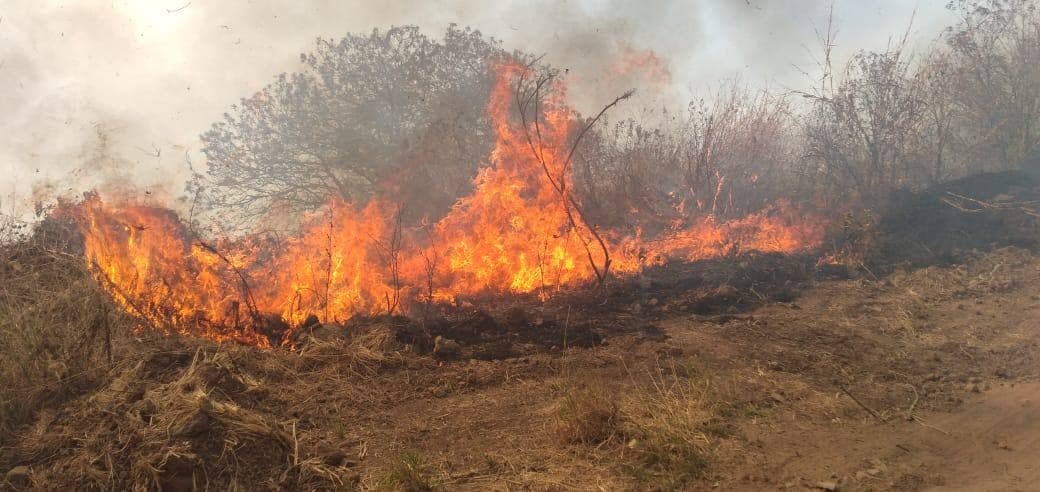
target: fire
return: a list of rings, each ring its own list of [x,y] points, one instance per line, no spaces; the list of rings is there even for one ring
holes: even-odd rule
[[[284,331],[312,314],[327,322],[346,319],[353,315],[409,311],[413,303],[446,302],[484,293],[536,293],[546,298],[561,288],[587,283],[608,273],[623,276],[669,258],[689,261],[747,250],[791,253],[818,245],[822,227],[798,218],[786,203],[733,222],[716,223],[711,217],[652,240],[596,230],[582,218],[577,200],[570,196],[571,176],[567,168],[574,118],[564,101],[565,89],[558,82],[542,106],[536,140],[531,138],[533,131],[511,117],[514,81],[528,69],[518,64],[501,65],[487,110],[497,135],[489,165],[477,174],[473,193],[460,199],[442,220],[419,227],[404,227],[394,204],[377,199],[360,208],[336,199],[307,219],[296,237],[277,243],[228,239],[212,244],[200,240],[168,208],[140,205],[112,205],[95,196],[79,204],[78,216],[85,239],[86,260],[96,270],[99,280],[119,305],[159,329],[262,345],[281,340],[284,332],[269,336],[273,319],[284,320]]]

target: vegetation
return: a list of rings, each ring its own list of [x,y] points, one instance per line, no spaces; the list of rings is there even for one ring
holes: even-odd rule
[[[730,219],[756,211],[784,196],[841,213],[884,206],[892,190],[920,188],[981,172],[1014,168],[1037,153],[1040,131],[1040,15],[1030,0],[960,0],[949,5],[962,17],[925,53],[910,53],[905,35],[881,52],[859,52],[844,65],[835,66],[829,50],[835,41],[831,27],[821,35],[820,79],[809,90],[785,93],[757,91],[731,81],[655,126],[633,118],[612,122],[603,118],[584,138],[575,160],[575,189],[588,222],[605,226],[661,227],[706,215]],[[475,171],[486,159],[494,136],[483,111],[491,85],[491,64],[509,57],[530,61],[530,55],[505,52],[500,43],[473,30],[451,26],[440,41],[428,37],[412,26],[331,40],[319,39],[314,52],[300,56],[306,67],[301,73],[286,74],[236,107],[202,136],[210,166],[192,185],[208,205],[233,214],[275,209],[298,213],[319,208],[331,196],[357,202],[376,196],[389,197],[414,221],[441,214],[470,187]]]
[[[913,55],[904,38],[883,52],[861,52],[837,69],[826,52],[818,86],[800,93],[776,94],[729,83],[656,128],[634,119],[597,122],[575,154],[575,190],[588,224],[665,227],[701,216],[739,217],[788,196],[835,212],[845,236],[840,254],[859,259],[878,247],[879,210],[896,190],[915,190],[982,172],[1040,165],[1040,14],[1029,0],[958,1],[951,5],[962,17],[928,53]],[[353,333],[347,345],[333,327],[319,326],[292,352],[182,350],[125,366],[120,380],[111,370],[130,358],[122,351],[133,323],[96,284],[68,219],[56,212],[33,227],[7,222],[0,232],[0,451],[42,413],[101,386],[106,391],[81,410],[96,421],[90,437],[111,463],[81,463],[101,488],[171,486],[210,466],[216,483],[239,483],[239,469],[280,470],[280,486],[329,485],[352,486],[363,480],[349,471],[368,450],[351,426],[350,415],[320,399],[326,397],[346,409],[408,400],[405,389],[441,398],[474,386],[504,384],[494,377],[478,378],[481,366],[418,360],[391,327]],[[475,30],[452,27],[437,41],[408,26],[318,42],[314,52],[303,56],[304,72],[282,75],[258,94],[243,100],[202,136],[210,166],[190,184],[209,211],[232,211],[241,219],[277,207],[296,215],[320,208],[330,196],[349,201],[394,196],[413,222],[444,211],[470,186],[474,173],[490,152],[492,138],[484,107],[492,83],[487,60],[511,57],[532,61],[526,54],[510,53]],[[679,369],[658,370],[632,377],[631,391],[622,395],[597,381],[586,381],[553,403],[550,418],[556,450],[613,453],[603,461],[622,468],[633,482],[650,489],[680,489],[710,472],[713,441],[732,432],[714,413],[706,381]],[[441,484],[441,464],[417,452],[404,452],[376,474],[372,487],[399,490],[432,490]],[[537,381],[545,375],[533,356],[523,380]],[[322,435],[321,419],[333,413],[338,420],[332,436]],[[46,449],[69,449],[74,438],[67,432]],[[758,412],[758,403],[730,407],[733,414]],[[299,417],[314,407],[328,413],[309,422]],[[282,383],[288,397],[264,389],[270,382]],[[993,279],[1002,262],[973,277]],[[821,41],[827,53],[833,41],[829,29]],[[862,354],[894,354],[901,351],[879,348]],[[149,377],[151,389],[128,390]],[[393,384],[398,383],[399,393],[377,394]],[[815,343],[823,329],[800,338]],[[342,448],[362,448],[347,459]],[[513,465],[489,459],[495,468]]]
[[[0,446],[15,428],[31,419],[40,408],[53,407],[94,387],[118,358],[112,348],[127,334],[130,321],[121,311],[111,306],[109,298],[94,282],[80,257],[74,227],[67,221],[53,216],[32,228],[15,222],[7,222],[0,231],[5,240],[0,246],[0,335],[0,351],[5,361],[0,367]]]
[[[431,39],[412,26],[373,31],[367,35],[349,35],[340,40],[317,39],[315,52],[301,56],[305,71],[281,76],[261,91],[243,100],[201,136],[213,193],[201,194],[210,206],[239,212],[247,217],[274,207],[296,214],[318,208],[332,196],[359,203],[376,194],[410,198],[399,205],[418,214],[445,211],[467,187],[479,164],[485,161],[494,141],[484,113],[492,82],[488,62],[508,56],[496,40],[483,37],[478,31],[450,26],[441,40]]]

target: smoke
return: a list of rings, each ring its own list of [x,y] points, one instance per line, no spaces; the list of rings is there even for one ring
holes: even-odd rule
[[[112,153],[135,185],[126,192],[143,193],[165,188],[176,194],[189,174],[186,158],[201,164],[197,136],[240,98],[259,90],[277,73],[299,69],[298,54],[310,50],[316,37],[335,37],[391,25],[416,24],[435,37],[451,22],[473,27],[503,41],[505,47],[545,56],[545,61],[567,71],[572,102],[581,112],[593,112],[629,88],[637,88],[637,99],[625,103],[629,112],[645,107],[678,107],[722,78],[739,76],[751,83],[801,87],[808,83],[801,69],[812,68],[813,26],[825,24],[828,0],[708,0],[690,1],[647,0],[640,2],[606,0],[490,2],[484,0],[364,2],[327,0],[314,2],[161,0],[145,2],[122,0],[99,7],[95,1],[41,2],[34,0],[9,0],[0,7],[0,167],[0,195],[30,200],[79,191],[99,125],[109,134]],[[914,8],[899,0],[886,0],[867,6],[849,0],[835,6],[840,32],[838,54],[883,47],[889,36],[901,34]],[[950,18],[939,0],[919,5],[917,31],[931,37]]]

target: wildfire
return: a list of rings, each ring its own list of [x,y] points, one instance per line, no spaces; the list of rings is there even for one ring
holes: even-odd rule
[[[286,327],[295,326],[311,314],[325,321],[344,320],[353,315],[409,311],[413,303],[455,301],[458,297],[486,293],[537,293],[545,297],[561,288],[591,281],[607,273],[626,275],[669,258],[691,261],[742,250],[793,252],[818,245],[822,227],[797,219],[786,204],[734,222],[718,223],[709,218],[652,240],[593,229],[581,216],[570,193],[571,181],[567,160],[574,121],[564,102],[564,88],[558,82],[541,108],[537,140],[528,140],[532,130],[510,117],[514,82],[527,68],[509,64],[500,66],[487,111],[497,134],[489,165],[476,175],[474,192],[458,200],[452,210],[438,222],[419,228],[403,228],[394,204],[376,199],[362,207],[332,199],[325,209],[308,218],[299,235],[283,242],[266,244],[229,239],[212,244],[201,241],[167,208],[138,205],[111,205],[94,196],[78,206],[87,259],[117,304],[159,329],[265,345],[273,338],[260,332],[270,319],[283,319]]]

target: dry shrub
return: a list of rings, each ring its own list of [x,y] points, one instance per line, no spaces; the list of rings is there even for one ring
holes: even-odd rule
[[[43,408],[54,407],[102,383],[109,367],[118,358],[112,347],[128,333],[131,321],[110,303],[109,299],[93,281],[78,253],[78,237],[71,225],[55,219],[49,219],[38,225],[28,236],[15,236],[10,229],[16,226],[8,223],[0,247],[0,350],[5,360],[0,366],[0,436],[12,436],[17,428],[30,420]],[[0,445],[7,445],[7,437],[0,437]]]
[[[600,445],[619,436],[622,419],[621,411],[615,397],[601,386],[585,386],[569,392],[555,410],[555,430],[559,439],[568,444]]]

